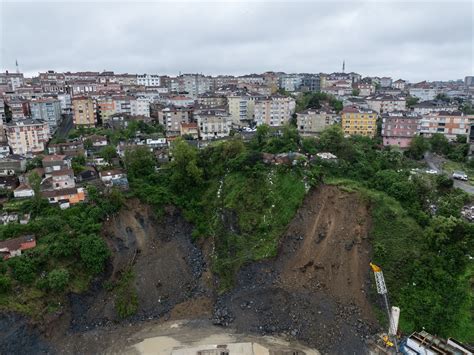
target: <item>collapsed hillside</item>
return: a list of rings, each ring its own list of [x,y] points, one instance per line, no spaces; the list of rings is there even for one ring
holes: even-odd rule
[[[333,186],[323,186],[309,193],[281,240],[278,256],[273,259],[247,265],[238,274],[236,288],[218,299],[215,310],[215,323],[236,326],[238,330],[255,332],[263,334],[285,333],[292,337],[299,339],[319,349],[333,353],[342,353],[349,351],[363,354],[365,336],[373,332],[374,317],[367,297],[369,278],[368,268],[370,247],[367,239],[370,226],[370,218],[367,207],[356,195],[344,192]]]
[[[166,208],[162,217],[156,218],[151,208],[143,205],[137,200],[129,200],[126,207],[104,224],[102,233],[113,255],[105,275],[95,281],[86,294],[69,294],[71,312],[62,318],[64,326],[50,332],[51,348],[68,353],[105,351],[110,345],[120,349],[120,344],[129,345],[121,336],[131,324],[136,329],[153,319],[161,321],[179,319],[212,319],[214,323],[246,334],[269,335],[282,335],[329,353],[364,353],[364,338],[375,331],[375,321],[367,297],[369,277],[368,270],[370,247],[367,239],[370,226],[370,218],[366,204],[361,202],[357,194],[344,192],[333,186],[322,186],[308,194],[280,241],[276,258],[246,264],[238,273],[234,287],[222,295],[217,294],[217,281],[210,271],[213,247],[210,239],[200,239],[199,247],[192,239],[192,227],[175,207]],[[123,301],[136,304],[133,314],[123,319],[117,306]]]

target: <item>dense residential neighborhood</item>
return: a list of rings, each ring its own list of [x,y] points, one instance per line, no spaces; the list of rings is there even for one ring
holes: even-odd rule
[[[86,199],[87,190],[75,184],[84,181],[85,175],[103,182],[105,186],[115,186],[114,181],[124,189],[127,172],[104,174],[105,169],[124,169],[119,157],[124,157],[126,150],[145,145],[162,162],[172,159],[169,153],[170,144],[179,136],[197,146],[206,146],[205,141],[222,140],[238,135],[251,138],[257,127],[264,125],[278,129],[293,124],[302,136],[317,138],[328,126],[339,125],[347,136],[358,135],[381,138],[384,146],[408,149],[413,138],[418,136],[431,137],[435,134],[441,134],[450,142],[464,138],[466,144],[474,140],[470,129],[474,124],[474,87],[472,77],[466,77],[464,81],[410,83],[406,80],[387,77],[364,77],[360,74],[343,72],[311,74],[268,72],[262,74],[205,76],[201,74],[184,74],[174,77],[152,73],[138,74],[117,74],[112,71],[96,72],[58,72],[51,70],[30,78],[24,76],[17,68],[16,72],[0,73],[0,130],[2,175],[18,180],[18,186],[8,184],[15,197],[22,198],[33,196],[34,192],[27,178],[33,170],[41,179],[40,192],[52,203],[59,203],[63,208]],[[136,127],[129,136],[111,137],[111,132],[122,132],[131,126]],[[37,160],[36,168],[27,172],[26,165]],[[305,98],[312,95],[313,99],[301,105]],[[107,135],[95,134],[108,131]]]

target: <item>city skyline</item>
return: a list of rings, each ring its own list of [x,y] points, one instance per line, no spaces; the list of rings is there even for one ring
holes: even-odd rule
[[[201,3],[193,2],[174,4],[166,2],[144,3],[87,2],[13,3],[3,1],[0,7],[1,35],[0,69],[14,72],[16,59],[25,76],[32,76],[50,69],[58,71],[105,70],[133,73],[154,73],[162,75],[176,75],[180,73],[202,73],[206,75],[239,75],[269,71],[293,73],[298,72],[339,72],[345,59],[346,72],[356,72],[366,76],[389,76],[415,82],[425,80],[459,80],[473,73],[472,2],[418,2],[409,4],[397,2],[299,2],[294,4],[278,2]]]

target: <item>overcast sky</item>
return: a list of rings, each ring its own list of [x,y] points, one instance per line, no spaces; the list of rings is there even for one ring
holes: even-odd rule
[[[15,71],[15,59],[18,59],[21,71],[30,75],[50,69],[58,71],[111,70],[117,72],[170,74],[197,72],[208,74],[233,74],[258,73],[266,71],[305,72],[340,72],[344,58],[346,63],[346,71],[354,71],[364,75],[392,76],[395,80],[400,77],[411,81],[457,79],[474,73],[473,1],[366,1],[362,2],[308,1],[291,1],[149,2],[81,1],[30,2],[0,0],[0,70]]]

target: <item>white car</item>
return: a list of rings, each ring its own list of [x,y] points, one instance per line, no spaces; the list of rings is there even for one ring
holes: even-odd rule
[[[454,171],[452,175],[453,179],[461,180],[466,181],[468,181],[468,177],[467,174],[461,171]]]
[[[438,174],[438,171],[434,169],[429,169],[425,171],[427,172],[425,173],[430,174]]]

